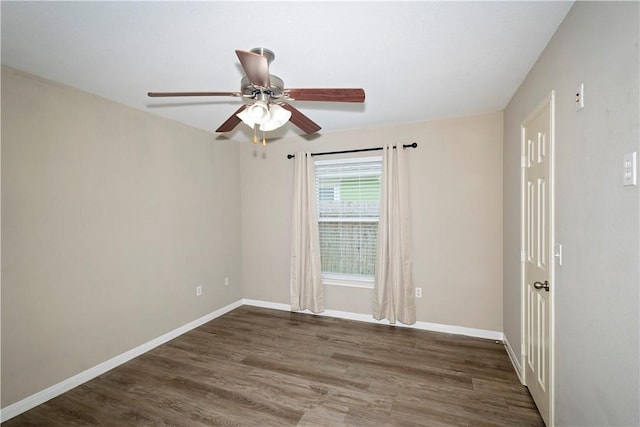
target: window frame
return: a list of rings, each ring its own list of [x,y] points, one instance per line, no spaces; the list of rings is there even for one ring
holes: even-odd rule
[[[372,276],[335,273],[322,271],[322,264],[321,268],[322,284],[327,285],[349,287],[373,289],[375,281],[375,272]],[[357,157],[348,157],[314,161],[314,169],[319,165],[334,165],[348,163],[362,163],[379,162],[382,167],[383,156],[359,156]],[[361,218],[355,217],[349,218],[345,221],[343,217],[333,218],[321,219],[319,208],[317,218],[318,224],[322,222],[352,222],[356,223],[369,222],[374,222],[379,225],[379,213],[377,218],[367,217]],[[319,202],[320,192],[320,188],[316,188],[316,196]],[[382,170],[380,170],[380,175],[372,175],[382,179]],[[377,237],[376,239],[376,253],[377,251]],[[316,175],[316,184],[319,178]],[[337,189],[337,195],[341,191]],[[334,187],[334,195],[336,191]]]

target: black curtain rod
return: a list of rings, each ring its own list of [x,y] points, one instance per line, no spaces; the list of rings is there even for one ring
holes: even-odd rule
[[[359,152],[378,151],[383,149],[385,147],[375,147],[373,148],[357,149],[351,150],[337,151],[329,152],[315,153],[311,153],[311,157],[316,156],[336,154],[353,153]],[[414,142],[411,144],[405,144],[401,147],[406,148],[416,148],[418,143]],[[292,154],[288,154],[286,159],[291,159],[296,156]],[[394,150],[397,146],[393,146]]]

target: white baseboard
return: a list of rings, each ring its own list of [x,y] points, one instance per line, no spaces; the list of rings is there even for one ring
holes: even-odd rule
[[[243,299],[242,302],[243,305],[247,305],[265,308],[275,309],[283,311],[290,311],[290,305],[288,304],[276,303],[258,300],[248,299]]]
[[[523,377],[522,372],[522,368],[521,364],[512,347],[506,335],[505,334],[503,341],[508,355],[513,365],[519,380],[524,385]]]
[[[242,305],[242,299],[230,304],[169,332],[137,347],[86,370],[65,380],[6,407],[0,410],[0,422],[4,422],[55,397],[94,378],[107,372],[124,363],[149,351],[156,347],[165,343],[230,311]]]
[[[399,323],[393,324],[393,326],[411,328],[415,329],[446,333],[503,341],[504,335],[502,332],[449,325],[419,321],[412,325],[407,325]],[[369,314],[354,313],[334,310],[326,310],[316,315],[352,320],[361,321],[370,323],[391,325],[387,320],[378,321]],[[242,299],[243,305],[249,305],[286,311],[290,311],[290,305],[249,299]],[[301,313],[315,314],[307,310]]]

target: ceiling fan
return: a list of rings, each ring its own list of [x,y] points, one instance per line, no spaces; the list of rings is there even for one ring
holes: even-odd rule
[[[322,128],[286,101],[310,101],[353,102],[360,103],[364,102],[365,96],[364,90],[360,88],[285,88],[282,79],[269,73],[269,66],[275,57],[273,52],[265,48],[254,48],[249,51],[235,50],[246,75],[241,80],[241,89],[237,92],[148,92],[149,97],[229,96],[242,98],[248,100],[219,127],[215,132],[228,132],[234,129],[239,123],[243,122],[254,129],[254,143],[257,142],[257,129],[263,132],[263,144],[265,144],[264,132],[276,129],[289,121],[307,134],[313,134]]]

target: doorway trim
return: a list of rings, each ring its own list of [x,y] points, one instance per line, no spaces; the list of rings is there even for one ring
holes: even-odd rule
[[[527,286],[525,276],[526,253],[525,249],[526,217],[526,177],[525,173],[526,157],[525,127],[545,108],[549,106],[550,121],[549,166],[550,218],[549,225],[550,237],[547,248],[552,260],[549,264],[550,297],[549,302],[549,427],[554,426],[555,410],[555,290],[556,286],[555,273],[556,258],[555,245],[555,89],[551,91],[521,123],[520,129],[521,157],[521,164],[520,193],[521,197],[520,248],[521,252],[520,263],[520,270],[521,314],[520,325],[521,335],[520,350],[521,381],[523,385],[527,385],[525,365],[527,361],[526,346],[526,304]]]

